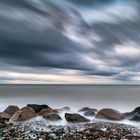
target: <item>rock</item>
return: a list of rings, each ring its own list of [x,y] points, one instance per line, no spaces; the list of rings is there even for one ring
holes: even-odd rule
[[[47,140],[48,139],[46,135],[42,135],[39,139],[40,140]]]
[[[140,135],[137,135],[129,134],[125,136],[121,139],[126,140],[139,140],[140,139]]]
[[[36,114],[34,110],[32,108],[28,107],[25,107],[23,108],[18,111],[10,118],[10,122],[23,121],[29,120],[30,119],[36,116]]]
[[[33,133],[30,133],[29,136],[32,140],[35,139],[37,139],[37,135]]]
[[[95,112],[93,111],[86,111],[85,113],[84,111],[84,116],[95,116]]]
[[[44,109],[41,111],[40,111],[38,115],[43,116],[45,116],[49,114],[57,113],[59,112],[53,109],[49,108],[48,109]]]
[[[97,113],[96,118],[99,119],[115,120],[120,120],[124,119],[124,118],[123,114],[116,110],[108,108],[106,108],[99,110]]]
[[[10,119],[10,115],[4,112],[1,112],[0,115],[0,119]]]
[[[72,110],[68,107],[62,107],[64,108],[56,109],[58,112],[66,111],[68,111]]]
[[[135,108],[132,112],[128,112],[123,114],[126,120],[127,119],[135,121],[140,121],[140,107]]]
[[[34,104],[27,104],[27,107],[29,107],[33,109],[36,113],[39,113],[41,110],[51,108],[47,105],[42,104],[44,105],[42,105]]]
[[[4,111],[6,113],[10,115],[11,116],[13,116],[15,112],[16,112],[20,109],[18,108],[20,107],[11,105],[7,107]]]
[[[73,114],[65,113],[65,117],[68,122],[76,123],[85,122],[89,122],[89,119],[87,119],[84,117],[80,115],[75,113]]]
[[[62,120],[60,116],[56,113],[52,113],[54,114],[49,114],[45,116],[43,116],[44,118],[51,121],[55,121]]]
[[[64,107],[62,108],[61,109],[61,110],[68,111],[72,110],[68,107]]]
[[[48,136],[49,140],[58,140],[58,136],[54,133],[50,133]]]
[[[83,112],[90,111],[97,112],[97,109],[89,108],[90,107],[85,107],[80,110],[79,111],[79,112]]]

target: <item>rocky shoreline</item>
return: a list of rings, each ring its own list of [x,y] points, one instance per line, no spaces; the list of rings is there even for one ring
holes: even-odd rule
[[[113,109],[103,109],[99,110],[86,107],[76,112],[78,113],[72,113],[69,107],[65,107],[61,109],[53,109],[46,105],[32,105],[28,105],[20,109],[19,107],[15,106],[10,106],[0,113],[0,140],[97,140],[122,140],[132,139],[140,140],[140,129],[136,127],[129,125],[118,123],[118,120],[126,119],[137,119],[134,121],[139,121],[139,107],[134,110],[135,111],[125,113],[121,113]],[[65,125],[61,125],[62,119],[64,119],[67,123]],[[86,116],[90,116],[90,119]],[[53,124],[49,123],[53,121]],[[63,118],[62,117],[62,111],[63,113]]]

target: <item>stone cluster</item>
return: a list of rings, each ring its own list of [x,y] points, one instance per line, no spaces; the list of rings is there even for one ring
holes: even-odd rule
[[[81,109],[76,113],[71,113],[70,108],[66,107],[59,109],[53,109],[46,105],[41,105],[31,104],[20,109],[19,107],[15,106],[10,106],[0,113],[0,140],[123,140],[132,139],[140,140],[140,130],[133,126],[120,123],[114,121],[122,120],[122,119],[135,117],[138,121],[138,116],[136,117],[137,113],[139,113],[139,108],[136,108],[133,112],[121,113],[118,111],[111,109],[102,109],[98,111],[95,109],[85,107],[85,108]],[[64,115],[66,122],[67,120],[67,125],[51,125],[47,122],[55,122],[54,124],[62,120],[62,116],[60,116],[60,112],[62,113],[64,110]],[[88,119],[87,116],[93,117],[92,121]],[[40,116],[40,119],[36,119],[37,116]],[[102,122],[101,119],[105,119]],[[112,120],[115,122],[110,122]]]

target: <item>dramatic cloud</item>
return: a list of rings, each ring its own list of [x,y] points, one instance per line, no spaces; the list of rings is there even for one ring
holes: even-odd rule
[[[91,7],[88,7],[81,9],[78,8],[80,12],[83,16],[86,21],[91,24],[92,23],[97,23],[101,22],[106,23],[112,23],[116,24],[121,21],[127,21],[125,20],[132,21],[139,16],[137,12],[138,12],[137,2],[135,1],[130,1],[128,0],[127,2],[122,0],[122,1],[115,0],[107,4],[106,2],[105,5],[102,1],[102,7],[101,5],[99,6],[93,4]]]
[[[139,73],[140,65],[140,50],[139,43],[140,38],[139,31],[140,33],[139,2],[138,0],[131,1],[129,0],[106,0],[108,1],[100,0],[74,0],[64,1],[54,0],[50,1],[46,0],[25,0],[21,1],[17,0],[2,0],[0,3],[0,79],[0,83],[68,83],[124,83],[139,83],[140,71]]]

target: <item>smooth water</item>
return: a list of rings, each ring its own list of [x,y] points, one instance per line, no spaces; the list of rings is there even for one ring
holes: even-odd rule
[[[1,85],[0,88],[0,111],[2,111],[9,105],[17,105],[21,107],[24,106],[29,103],[42,104],[46,104],[54,108],[60,108],[65,106],[69,106],[71,108],[71,112],[77,112],[78,109],[86,106],[99,109],[107,107],[116,109],[122,112],[132,111],[134,108],[140,105],[139,98],[140,100],[140,86],[112,85]],[[121,123],[130,124],[139,127],[140,127],[140,123],[126,120],[124,120],[117,123]],[[64,111],[61,115],[62,119],[63,120],[54,124],[56,125],[67,125],[67,123],[65,119],[64,118]],[[50,122],[51,125],[54,122]]]
[[[140,86],[131,86],[107,85],[1,85],[0,88],[0,109],[1,111],[9,105],[13,104],[16,105],[20,106],[24,106],[29,103],[44,104],[46,104],[52,107],[57,108],[68,106],[72,108],[72,110],[76,110],[81,107],[85,107],[86,106],[99,109],[101,108],[108,107],[112,108],[117,109],[122,112],[130,111],[134,109],[136,107],[140,105]]]

